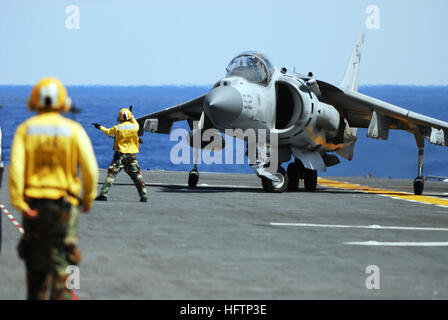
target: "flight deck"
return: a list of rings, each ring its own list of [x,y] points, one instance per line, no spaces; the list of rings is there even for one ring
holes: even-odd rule
[[[448,183],[426,181],[424,196],[413,196],[412,180],[368,178],[324,177],[319,180],[317,192],[305,192],[301,181],[299,191],[276,194],[264,192],[256,175],[201,172],[198,187],[191,189],[187,187],[188,172],[143,171],[144,178],[149,188],[148,203],[141,203],[136,189],[126,174],[119,174],[106,202],[95,202],[90,214],[81,216],[79,228],[80,248],[84,257],[80,265],[80,288],[76,293],[83,299],[448,299]],[[3,240],[0,261],[0,299],[26,299],[24,263],[18,258],[16,249],[20,236],[18,228],[2,212]],[[10,206],[6,182],[0,192],[0,199],[20,223],[21,218],[19,213]],[[104,181],[106,171],[101,169],[99,181]]]

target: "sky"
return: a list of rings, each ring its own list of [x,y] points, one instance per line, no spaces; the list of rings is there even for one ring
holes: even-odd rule
[[[293,68],[302,73],[313,72],[317,78],[336,84],[342,80],[354,43],[363,30],[365,34],[359,85],[395,84],[402,85],[448,85],[448,42],[445,37],[448,30],[448,0],[315,0],[311,1],[291,0],[229,0],[225,1],[205,0],[125,0],[38,0],[0,0],[0,84],[34,84],[40,77],[51,75],[59,78],[68,85],[210,85],[224,76],[226,66],[234,56],[243,51],[256,50],[266,54],[275,66]]]

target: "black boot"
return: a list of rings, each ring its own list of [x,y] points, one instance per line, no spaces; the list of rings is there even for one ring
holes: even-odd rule
[[[107,201],[107,197],[108,196],[100,195],[96,197],[95,200],[98,201]]]

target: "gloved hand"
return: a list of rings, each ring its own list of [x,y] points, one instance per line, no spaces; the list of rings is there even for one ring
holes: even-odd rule
[[[131,104],[129,108],[129,109],[132,114],[132,112],[133,106]]]
[[[25,215],[27,217],[32,219],[37,217],[38,213],[38,211],[34,209],[31,209],[29,206],[24,212],[23,210],[23,215]]]
[[[96,129],[100,129],[101,125],[97,123],[92,123],[92,124]]]
[[[84,203],[82,206],[82,213],[87,214],[90,212],[91,206],[91,205],[86,206]]]

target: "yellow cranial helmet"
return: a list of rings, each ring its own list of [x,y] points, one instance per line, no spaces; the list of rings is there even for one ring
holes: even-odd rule
[[[131,120],[132,116],[132,114],[130,110],[126,108],[122,108],[119,112],[117,121],[121,122]]]
[[[27,103],[29,110],[33,111],[50,110],[55,110],[63,112],[69,111],[71,104],[71,99],[68,95],[65,87],[58,79],[51,77],[45,77],[38,81],[36,85],[33,88],[30,96]]]

